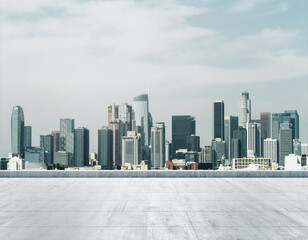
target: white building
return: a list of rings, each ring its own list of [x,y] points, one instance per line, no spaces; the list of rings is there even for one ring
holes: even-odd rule
[[[250,157],[260,157],[261,151],[261,128],[260,123],[250,122],[252,123],[247,123],[247,156]]]
[[[238,121],[238,125],[244,127],[242,128],[246,128],[247,122],[248,124],[251,120],[251,101],[249,98],[249,93],[247,92],[242,92],[240,98],[240,100],[238,106],[238,112],[239,116]]]
[[[288,156],[285,156],[285,170],[288,171],[297,171],[301,170],[301,157],[297,155],[293,154],[289,154]]]
[[[278,160],[278,140],[276,139],[269,138],[265,139],[263,143],[264,155],[265,158],[271,158],[273,163],[276,162],[277,164]]]
[[[19,157],[14,157],[10,159],[7,165],[7,170],[20,170],[25,169],[25,164],[24,159],[18,158]]]
[[[136,165],[140,163],[141,161],[141,134],[138,134],[134,131],[128,131],[127,134],[127,136],[123,136],[122,139],[122,164],[123,166],[128,163],[132,165]]]

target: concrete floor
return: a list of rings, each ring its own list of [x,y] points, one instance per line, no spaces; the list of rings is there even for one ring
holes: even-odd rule
[[[308,178],[170,178],[1,178],[0,183],[0,239],[8,240],[13,239],[83,239],[177,239],[293,239],[308,239]]]

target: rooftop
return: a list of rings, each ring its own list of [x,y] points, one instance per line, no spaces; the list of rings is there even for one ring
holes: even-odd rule
[[[308,239],[308,191],[308,178],[302,178],[0,178],[0,222],[1,226],[0,239],[116,239],[254,239]]]

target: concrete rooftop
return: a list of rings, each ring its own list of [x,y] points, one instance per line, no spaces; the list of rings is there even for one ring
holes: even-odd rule
[[[57,239],[88,239],[177,239],[293,239],[308,239],[308,178],[303,178],[0,178],[0,239]]]

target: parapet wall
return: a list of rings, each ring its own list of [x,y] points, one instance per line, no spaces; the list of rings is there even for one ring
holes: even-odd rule
[[[44,170],[30,171],[26,170],[16,171],[10,171],[0,170],[0,178],[308,178],[308,171],[224,171],[202,170],[169,171],[165,170],[139,171],[135,171],[129,170],[125,171],[117,170],[105,170],[73,171],[57,170],[59,171],[51,170]]]

